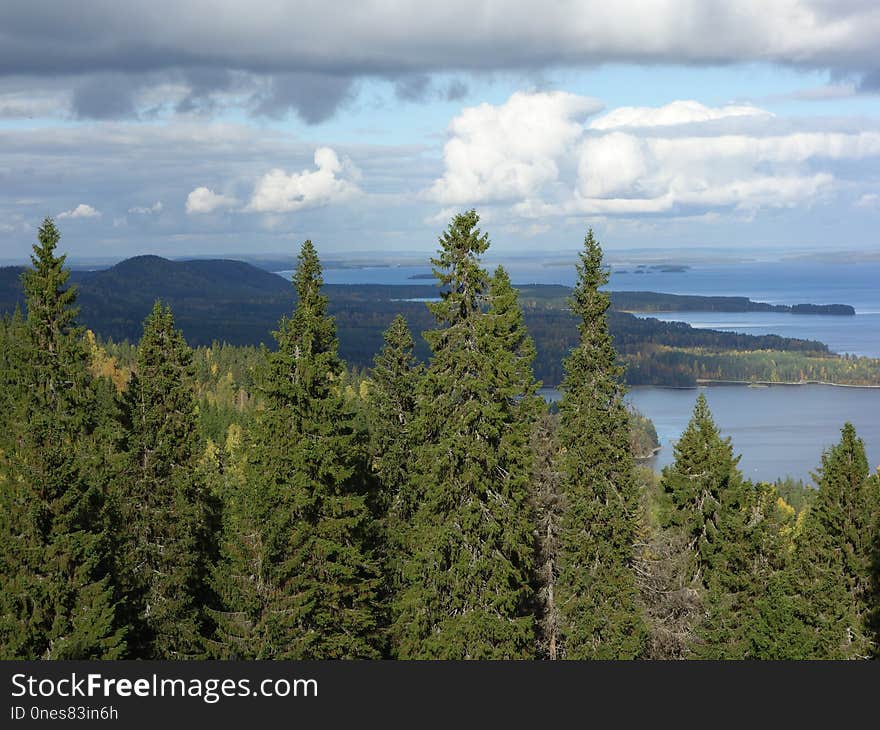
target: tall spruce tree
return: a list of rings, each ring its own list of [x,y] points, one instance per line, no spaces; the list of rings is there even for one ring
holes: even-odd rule
[[[662,486],[672,504],[667,521],[682,531],[692,551],[693,558],[689,567],[690,579],[705,587],[709,581],[709,575],[715,566],[720,551],[724,547],[719,537],[722,502],[732,496],[737,500],[743,490],[743,478],[737,466],[741,457],[734,455],[730,439],[721,436],[710,411],[705,396],[702,392],[697,398],[692,416],[687,427],[674,447],[674,462],[663,470]]]
[[[412,506],[395,505],[402,497],[401,492],[407,483],[409,461],[415,446],[411,432],[416,410],[417,391],[424,369],[414,354],[414,341],[405,318],[398,314],[385,332],[383,347],[376,356],[370,375],[371,385],[369,392],[370,424],[373,440],[374,468],[381,483],[380,512],[395,511],[409,513]]]
[[[434,354],[423,381],[413,430],[421,445],[413,461],[408,491],[415,507],[403,545],[402,587],[395,597],[394,648],[400,658],[492,659],[532,657],[536,646],[533,604],[534,537],[529,488],[532,455],[528,447],[531,424],[540,405],[531,371],[533,347],[524,328],[515,292],[503,270],[490,279],[479,260],[490,244],[478,227],[479,218],[474,210],[455,216],[440,239],[440,254],[432,261],[443,292],[441,301],[429,305],[440,327],[425,334]]]
[[[752,487],[744,481],[737,466],[740,457],[734,455],[730,439],[721,436],[710,411],[705,395],[701,393],[698,397],[688,426],[674,447],[675,461],[663,470],[661,485],[671,503],[666,526],[678,531],[687,545],[689,557],[681,567],[686,571],[683,581],[693,587],[702,598],[704,620],[695,629],[695,639],[689,651],[702,658],[740,658],[745,651],[737,617],[738,607],[747,594],[747,578],[749,546],[746,524],[749,514]]]
[[[808,631],[808,643],[805,647],[804,658],[836,659],[868,658],[875,649],[870,616],[876,605],[874,551],[880,495],[877,478],[869,475],[864,445],[850,422],[841,429],[841,441],[823,454],[821,466],[815,476],[819,491],[807,516],[803,531],[796,545],[796,571],[800,610]]]
[[[603,267],[601,248],[590,229],[577,267],[578,280],[569,304],[578,321],[579,342],[565,360],[562,389],[560,439],[565,451],[563,466],[566,503],[559,536],[557,599],[560,613],[561,657],[571,659],[619,659],[641,657],[648,637],[633,570],[639,515],[639,495],[629,443],[630,418],[624,401],[623,368],[619,363],[608,328],[607,311],[610,305],[609,295],[599,289],[608,282],[608,271]]]
[[[412,431],[416,410],[418,387],[425,368],[413,355],[414,345],[413,338],[404,316],[398,314],[384,333],[384,345],[375,358],[371,374],[371,386],[368,392],[368,410],[372,444],[373,466],[379,485],[375,508],[381,526],[378,552],[384,576],[382,591],[382,622],[386,630],[390,617],[390,599],[401,588],[401,570],[405,535],[414,507],[407,488],[412,458],[419,444],[415,442]]]
[[[117,623],[107,526],[106,501],[109,445],[100,441],[109,415],[102,409],[91,374],[82,330],[76,325],[76,290],[69,285],[63,257],[55,254],[60,235],[52,220],[47,218],[39,229],[39,243],[33,246],[32,267],[22,275],[27,302],[27,321],[10,328],[16,340],[13,356],[7,360],[7,383],[13,395],[9,410],[1,416],[4,437],[0,460],[0,657],[62,659],[118,658],[124,651],[123,629]]]
[[[126,448],[127,458],[117,490],[120,517],[119,582],[125,593],[129,623],[134,627],[128,643],[133,657],[149,659],[199,658],[205,655],[212,632],[207,607],[211,602],[207,579],[215,556],[214,535],[216,508],[198,463],[201,448],[193,383],[192,352],[174,323],[172,311],[157,301],[144,326],[134,370],[125,395]]]
[[[366,436],[355,427],[355,418],[342,389],[343,363],[338,359],[335,321],[327,315],[319,258],[310,240],[303,243],[294,280],[299,300],[291,318],[283,318],[275,335],[279,349],[268,354],[263,387],[264,407],[250,436],[244,485],[232,499],[225,562],[217,573],[227,610],[218,615],[227,655],[252,658],[321,659],[379,657],[380,645],[376,607],[380,580],[379,569],[370,549],[376,529],[369,505]]]
[[[683,581],[697,591],[703,607],[701,620],[693,626],[693,639],[687,648],[689,656],[705,659],[780,659],[796,657],[804,641],[804,628],[787,588],[791,575],[788,552],[784,544],[785,512],[780,510],[778,494],[772,486],[744,481],[729,438],[721,437],[703,393],[698,398],[689,425],[675,447],[675,462],[664,469],[661,483],[670,502],[666,528],[680,535],[688,547],[687,558],[680,567]]]

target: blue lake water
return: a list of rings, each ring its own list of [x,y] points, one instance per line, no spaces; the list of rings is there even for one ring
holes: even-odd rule
[[[686,427],[699,391],[705,393],[714,418],[723,435],[731,437],[735,452],[742,456],[740,467],[747,478],[771,481],[778,477],[791,476],[810,481],[810,473],[820,465],[822,451],[840,440],[840,428],[848,421],[854,424],[859,435],[865,442],[871,469],[880,465],[880,389],[852,388],[814,385],[755,388],[744,386],[713,386],[697,389],[642,387],[633,388],[626,398],[640,411],[653,420],[662,448],[658,455],[647,463],[658,470],[674,460],[673,445]],[[551,401],[559,397],[558,391],[544,390],[543,394]]]

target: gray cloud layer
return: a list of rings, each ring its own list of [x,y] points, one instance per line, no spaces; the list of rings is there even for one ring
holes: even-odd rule
[[[355,78],[373,76],[393,80],[400,99],[416,101],[429,97],[430,73],[541,69],[616,61],[639,63],[716,64],[758,61],[829,70],[835,78],[852,77],[863,91],[877,90],[880,68],[875,49],[880,32],[880,8],[874,0],[682,0],[620,0],[610,5],[599,0],[495,3],[490,0],[453,0],[441,4],[356,0],[328,3],[257,0],[247,3],[211,0],[155,0],[120,3],[114,0],[82,0],[71,4],[50,0],[8,0],[0,6],[0,76],[78,76],[71,108],[76,116],[100,119],[135,115],[138,106],[135,92],[145,86],[175,82],[184,86],[176,105],[179,111],[211,111],[218,95],[237,87],[251,112],[275,117],[293,110],[311,124],[326,119],[353,94]],[[446,91],[450,97],[460,96],[463,88],[456,84]]]

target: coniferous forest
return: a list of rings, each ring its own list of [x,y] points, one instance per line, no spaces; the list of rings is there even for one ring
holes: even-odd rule
[[[416,336],[402,315],[393,319],[370,369],[352,369],[341,358],[316,247],[306,240],[299,253],[290,310],[277,324],[274,348],[189,348],[168,305],[156,301],[136,346],[103,341],[82,327],[56,224],[46,218],[22,280],[26,304],[0,323],[0,659],[871,659],[880,650],[880,477],[869,469],[863,442],[850,424],[841,424],[839,443],[816,457],[814,491],[794,482],[756,483],[744,478],[729,439],[718,431],[703,395],[675,449],[675,461],[659,475],[639,466],[648,426],[624,403],[626,372],[609,329],[608,275],[598,240],[588,231],[577,264],[578,280],[568,304],[579,335],[560,363],[562,401],[552,409],[542,400],[532,366],[536,354],[518,294],[503,266],[489,273],[480,262],[491,244],[474,210],[453,217],[432,260],[442,299],[426,304],[434,323],[423,335],[431,350],[426,362],[415,356]]]

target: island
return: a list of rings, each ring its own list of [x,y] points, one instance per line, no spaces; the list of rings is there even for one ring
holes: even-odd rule
[[[840,304],[816,304],[802,303],[790,305],[786,304],[773,304],[753,301],[745,297],[729,296],[704,296],[671,294],[647,291],[616,291],[610,293],[613,308],[618,311],[643,313],[650,312],[770,312],[812,315],[854,316],[856,312],[852,305]]]

